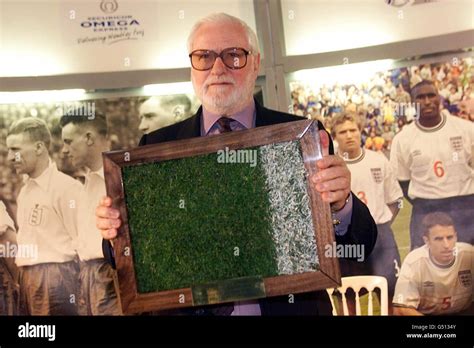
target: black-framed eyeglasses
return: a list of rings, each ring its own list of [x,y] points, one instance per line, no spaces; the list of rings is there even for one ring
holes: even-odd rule
[[[252,52],[242,48],[234,47],[223,49],[219,54],[217,52],[210,50],[196,50],[190,53],[189,55],[191,62],[192,67],[197,70],[202,71],[208,70],[212,68],[217,58],[220,57],[225,66],[231,69],[241,69],[245,67],[247,63],[247,56]]]

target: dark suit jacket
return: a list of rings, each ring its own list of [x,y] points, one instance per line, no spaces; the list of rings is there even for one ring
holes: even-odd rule
[[[294,295],[294,303],[288,303],[288,296],[266,298],[259,301],[261,309],[262,315],[331,315],[331,306],[326,290]],[[377,233],[376,225],[367,208],[354,194],[353,197],[353,209],[351,223],[345,236],[336,236],[336,242],[339,244],[363,244],[366,252],[365,259],[367,259],[375,244]],[[201,128],[201,119],[202,109],[201,107],[195,115],[179,123],[157,130],[142,137],[138,146],[191,138],[200,136]],[[256,127],[264,126],[300,120],[303,118],[265,108],[255,101],[256,109]],[[194,308],[187,310],[186,314],[208,314],[212,315],[212,309],[218,306],[208,306],[197,310]],[[332,141],[330,142],[330,153],[334,153]],[[324,129],[320,121],[318,125],[320,129]],[[178,312],[172,312],[172,314],[178,314]],[[182,309],[179,313],[183,313]]]

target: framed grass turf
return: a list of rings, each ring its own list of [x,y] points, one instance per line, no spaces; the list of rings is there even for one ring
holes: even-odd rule
[[[210,304],[311,291],[336,286],[341,280],[336,258],[325,257],[324,246],[333,244],[334,238],[329,205],[323,202],[319,194],[308,185],[307,177],[317,171],[315,163],[320,157],[317,123],[304,120],[219,135],[145,146],[129,150],[103,153],[107,193],[113,200],[113,206],[120,210],[123,223],[114,244],[116,262],[123,310],[128,313]]]

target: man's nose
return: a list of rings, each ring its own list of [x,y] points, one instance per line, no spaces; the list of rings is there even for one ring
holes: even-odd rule
[[[211,73],[216,75],[220,75],[224,73],[226,69],[226,67],[221,58],[222,57],[217,57],[211,70]]]
[[[450,245],[450,241],[449,240],[445,238],[443,241],[443,247],[447,249],[449,249]]]
[[[139,130],[143,132],[145,132],[148,128],[145,123],[144,120],[142,120],[139,125]]]
[[[12,150],[8,150],[7,157],[7,161],[14,161],[15,159],[15,155],[13,151]]]

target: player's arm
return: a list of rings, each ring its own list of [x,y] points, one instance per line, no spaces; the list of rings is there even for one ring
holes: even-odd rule
[[[392,167],[387,159],[383,156],[384,170],[384,200],[389,208],[392,214],[391,224],[394,221],[402,205],[403,196],[403,192],[397,180],[396,175]]]
[[[423,316],[423,314],[417,310],[413,308],[409,307],[394,306],[393,309],[393,314],[396,316]]]
[[[79,182],[75,182],[67,188],[64,193],[59,196],[57,204],[58,206],[58,211],[62,220],[63,220],[64,226],[69,236],[74,240],[77,238],[77,206],[80,194],[81,189],[81,185]]]
[[[0,242],[6,250],[10,244],[10,246],[17,245],[17,241],[16,237],[15,226],[13,221],[7,212],[6,208],[3,202],[0,199]],[[15,257],[4,257],[5,264],[13,279],[17,280],[18,273],[18,269],[15,263]]]
[[[5,249],[17,244],[16,235],[15,231],[12,227],[4,225],[0,227],[0,242],[4,247]],[[18,280],[18,268],[15,263],[15,257],[4,257],[5,264],[13,280]]]
[[[408,193],[409,186],[411,174],[408,166],[404,157],[404,152],[400,143],[400,133],[393,138],[392,145],[390,155],[390,167],[399,183],[403,193],[403,195],[412,205],[412,200],[409,198]]]
[[[413,269],[409,261],[412,254],[409,253],[402,265],[396,284],[392,304],[393,302],[393,315],[414,315],[418,316],[423,314],[418,310],[420,305],[421,295],[419,289],[419,269]]]
[[[470,167],[474,169],[474,122],[472,122],[469,124],[469,128],[468,145],[470,142],[471,154],[471,160],[467,163],[471,166]]]
[[[409,180],[407,181],[399,181],[399,183],[403,193],[403,196],[411,203],[409,204],[413,204],[413,203],[412,199],[408,196],[408,192],[409,186],[410,181]]]
[[[398,214],[400,209],[399,207],[400,205],[399,201],[396,201],[396,202],[389,204],[388,205],[389,208],[392,214],[392,218],[390,222],[390,223],[394,223],[393,222]]]

